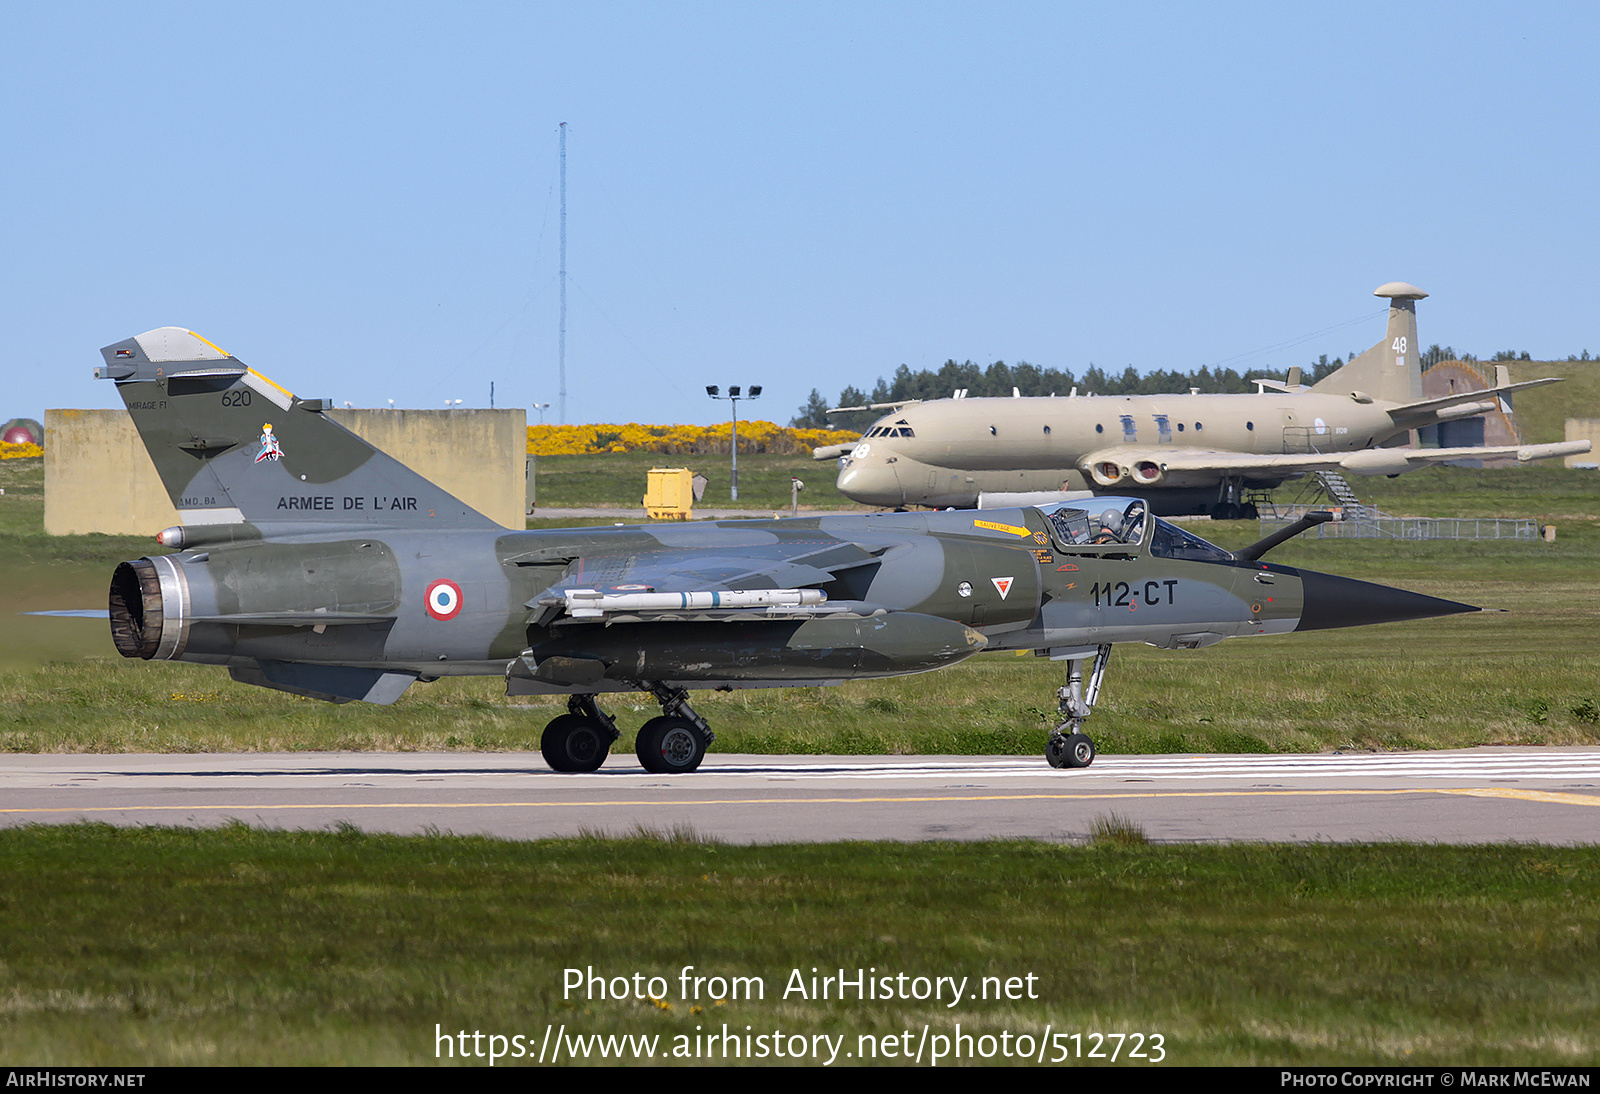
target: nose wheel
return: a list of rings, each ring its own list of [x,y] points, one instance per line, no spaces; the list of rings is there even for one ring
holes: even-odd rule
[[[1060,769],[1069,768],[1084,768],[1090,766],[1096,754],[1093,742],[1088,736],[1080,733],[1065,735],[1053,733],[1047,744],[1045,752],[1047,760],[1052,767]]]
[[[1058,708],[1063,718],[1052,730],[1044,752],[1050,766],[1058,769],[1085,768],[1091,765],[1096,755],[1096,748],[1091,738],[1082,732],[1082,727],[1091,714],[1101,686],[1112,648],[1109,643],[1094,647],[1092,661],[1087,648],[1065,651],[1052,659],[1066,659],[1069,664],[1068,684],[1058,689]],[[1085,666],[1089,665],[1089,678],[1085,683]]]

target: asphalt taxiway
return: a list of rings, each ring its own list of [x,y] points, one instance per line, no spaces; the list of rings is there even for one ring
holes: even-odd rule
[[[350,823],[365,830],[411,833],[435,830],[523,839],[598,833],[682,832],[733,843],[848,840],[1084,839],[1097,820],[1114,815],[1139,825],[1152,841],[1362,841],[1595,843],[1600,840],[1600,748],[1498,748],[1385,754],[1100,756],[1088,770],[1055,771],[1037,757],[853,757],[710,755],[699,772],[684,776],[648,775],[631,756],[615,755],[594,775],[556,774],[530,753],[367,753],[12,755],[0,757],[0,825],[97,821],[123,825],[217,825],[231,821],[294,830]]]

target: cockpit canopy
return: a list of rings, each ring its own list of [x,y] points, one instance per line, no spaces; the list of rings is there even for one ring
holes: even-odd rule
[[[903,418],[891,423],[885,419],[876,424],[863,435],[863,440],[881,437],[899,437],[910,438],[915,436],[914,430]]]
[[[1073,553],[1114,554],[1119,557],[1131,557],[1147,548],[1152,557],[1205,561],[1227,561],[1233,558],[1231,553],[1173,524],[1149,514],[1146,502],[1138,498],[1099,496],[1094,498],[1037,506],[1045,518],[1056,549]]]
[[[1138,499],[1096,498],[1088,502],[1058,504],[1040,507],[1050,527],[1052,537],[1058,548],[1092,545],[1097,546],[1120,545],[1137,546],[1143,543],[1148,514],[1145,502]]]

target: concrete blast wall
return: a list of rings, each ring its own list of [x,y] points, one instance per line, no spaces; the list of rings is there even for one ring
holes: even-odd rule
[[[1564,439],[1568,441],[1581,440],[1590,440],[1594,449],[1589,453],[1566,457],[1563,462],[1566,467],[1570,468],[1580,464],[1590,464],[1600,461],[1600,433],[1600,418],[1567,418],[1565,422]]]
[[[161,529],[182,524],[126,411],[59,409],[45,412],[45,531],[50,534],[153,535]],[[356,410],[325,411],[331,418],[500,524],[519,529],[525,527],[526,414],[521,410]]]

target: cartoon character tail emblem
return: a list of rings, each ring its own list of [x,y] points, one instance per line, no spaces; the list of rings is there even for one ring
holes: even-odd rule
[[[271,423],[265,423],[259,439],[260,450],[254,462],[258,464],[264,461],[279,461],[282,457],[282,451],[278,440],[273,434],[273,427]]]

